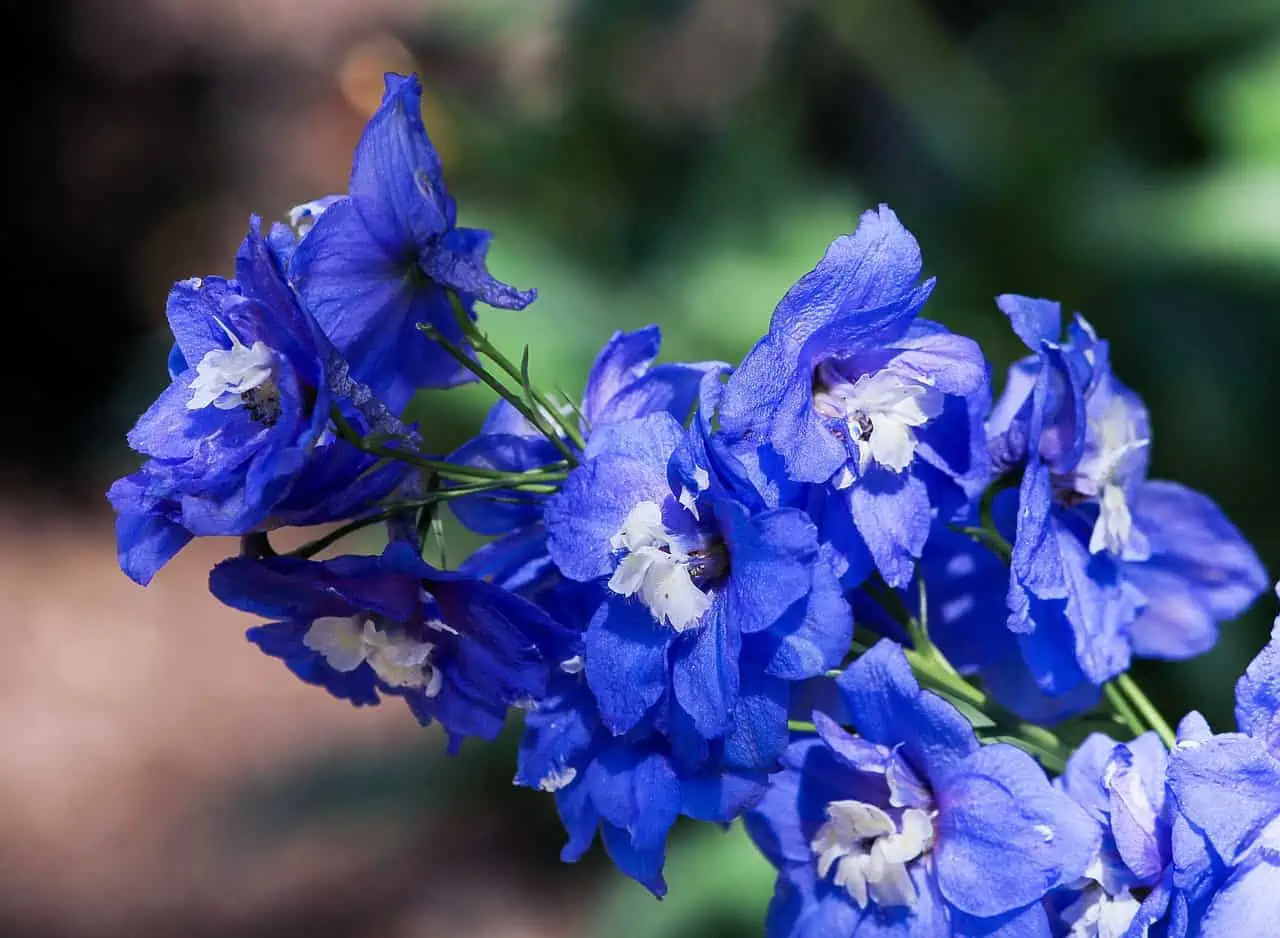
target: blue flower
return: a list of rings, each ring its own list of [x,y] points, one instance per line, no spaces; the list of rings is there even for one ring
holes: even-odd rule
[[[819,486],[811,511],[826,537],[838,545],[851,561],[846,580],[853,586],[874,568],[894,587],[909,582],[935,514],[947,518],[965,509],[984,487],[990,471],[981,423],[989,405],[989,372],[980,350],[971,340],[950,334],[939,324],[915,318],[933,290],[933,280],[920,283],[921,258],[917,243],[887,207],[865,214],[856,233],[833,241],[822,261],[787,293],[773,314],[768,333],[753,349],[728,383],[720,419],[725,435],[744,449],[768,448],[778,455],[790,480]]]
[[[1172,910],[1174,924],[1188,923],[1185,933],[1208,938],[1274,934],[1280,909],[1280,620],[1269,643],[1249,667],[1236,686],[1236,716],[1239,732],[1212,735],[1200,714],[1191,714],[1179,729],[1180,740],[1170,758],[1169,787],[1177,808],[1173,836],[1174,885],[1183,894]]]
[[[274,620],[248,631],[248,637],[267,654],[282,659],[298,677],[358,706],[378,703],[382,694],[402,697],[420,723],[441,722],[456,745],[465,735],[493,739],[501,729],[509,706],[531,704],[547,694],[548,673],[575,638],[535,605],[494,585],[427,566],[408,543],[394,541],[380,557],[344,556],[321,562],[285,556],[262,559],[235,557],[216,566],[210,576],[210,590],[227,605]]]
[[[518,291],[494,279],[484,267],[490,233],[456,225],[456,205],[445,186],[440,162],[421,120],[421,86],[416,76],[387,75],[383,102],[370,121],[356,149],[347,198],[317,202],[309,213],[304,206],[294,221],[305,233],[293,251],[290,275],[324,331],[350,361],[355,375],[398,411],[417,387],[447,387],[469,379],[469,372],[418,330],[418,324],[430,324],[455,343],[463,340],[447,292],[454,291],[468,307],[473,299],[506,309],[522,309],[534,300],[534,291]]]
[[[813,714],[817,735],[791,744],[765,796],[747,816],[747,830],[780,874],[765,928],[770,938],[846,935],[909,936],[1048,935],[1048,922],[1044,899],[1051,891],[1079,879],[1099,847],[1098,827],[1070,798],[1053,788],[1038,765],[1022,751],[1005,744],[982,745],[963,716],[939,697],[920,689],[899,646],[884,640],[856,661],[839,680],[844,703],[860,735],[852,737],[820,711]]]
[[[574,581],[603,583],[603,597],[585,632],[585,676],[606,727],[620,737],[648,720],[660,725],[690,766],[707,760],[713,742],[741,748],[739,763],[767,766],[785,744],[788,682],[814,676],[839,662],[850,642],[852,623],[838,584],[839,558],[819,543],[813,523],[796,509],[768,509],[711,437],[710,408],[705,405],[688,433],[665,411],[595,430],[583,464],[571,473],[560,492],[547,502],[545,514],[550,553],[562,575]],[[709,399],[718,385],[714,374],[704,384]]]
[[[1058,786],[1086,809],[1101,831],[1100,848],[1081,882],[1054,899],[1055,921],[1072,936],[1150,935],[1148,930],[1165,919],[1173,899],[1172,834],[1174,807],[1166,786],[1168,752],[1156,733],[1147,733],[1123,745],[1099,733],[1088,737],[1069,761]],[[1168,938],[1185,934],[1185,929],[1160,933]]]
[[[1009,628],[1018,636],[1025,661],[1041,691],[1054,697],[1096,687],[1127,669],[1132,655],[1182,659],[1206,651],[1216,640],[1218,623],[1241,613],[1265,587],[1265,574],[1254,551],[1212,501],[1179,485],[1146,479],[1151,434],[1148,414],[1139,397],[1121,383],[1111,371],[1106,346],[1078,316],[1062,343],[1059,304],[1006,295],[998,301],[1020,337],[1036,354],[1012,366],[1008,385],[989,422],[993,458],[1003,469],[1025,464],[1015,506],[1013,489],[998,495],[993,511],[1005,535],[1014,541],[1009,590]]]
[[[699,385],[704,376],[728,368],[721,362],[655,364],[662,336],[656,324],[631,332],[616,331],[597,356],[589,372],[579,408],[564,405],[564,416],[577,412],[579,431],[589,441],[592,430],[653,413],[664,412],[683,422],[697,402]],[[543,583],[553,571],[542,521],[543,497],[501,490],[496,497],[479,495],[454,499],[450,505],[463,525],[480,534],[500,536],[474,553],[463,568],[517,590]],[[451,462],[515,472],[540,468],[561,459],[561,452],[507,402],[499,401],[491,410],[478,436],[450,455]]]
[[[169,362],[173,382],[128,434],[131,447],[149,458],[140,470],[116,482],[107,494],[118,514],[117,533],[121,566],[130,577],[143,585],[194,536],[244,534],[283,523],[313,524],[356,514],[398,484],[404,468],[395,466],[373,469],[376,460],[327,432],[333,403],[329,372],[332,350],[285,281],[254,220],[237,257],[237,280],[193,279],[176,284],[168,299],[167,316],[177,342]]]
[[[515,780],[517,784],[553,793],[569,839],[560,856],[566,862],[576,862],[590,846],[598,833],[617,867],[661,897],[667,890],[662,875],[668,832],[679,814],[702,821],[726,823],[738,816],[763,793],[768,771],[736,764],[735,757],[749,750],[739,746],[718,746],[718,757],[701,766],[688,767],[654,725],[647,722],[618,737],[603,724],[595,701],[583,677],[581,656],[563,662],[552,682],[552,694],[527,714]],[[544,595],[543,603],[565,622],[584,626],[599,605],[601,585],[562,581]]]

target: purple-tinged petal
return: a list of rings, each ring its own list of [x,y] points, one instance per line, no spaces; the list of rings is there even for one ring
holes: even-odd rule
[[[661,338],[660,328],[656,325],[650,325],[632,332],[616,331],[595,358],[584,386],[582,414],[589,426],[595,426],[609,421],[601,419],[602,412],[619,393],[646,373],[659,353]]]
[[[817,329],[838,317],[853,315],[858,311],[877,309],[891,304],[916,287],[921,273],[921,256],[918,242],[902,225],[893,211],[882,204],[877,211],[865,211],[854,234],[841,237],[832,242],[819,264],[792,287],[774,311],[769,332],[783,332],[794,342],[803,342]],[[899,325],[903,330],[925,299],[921,297],[914,309],[897,313],[890,321],[873,321],[877,331],[888,332]]]
[[[892,748],[900,744],[911,766],[931,779],[941,774],[976,750],[979,744],[972,727],[956,709],[933,693],[921,691],[901,648],[890,640],[882,640],[852,664],[838,680],[848,710],[859,733],[866,739]]]
[[[914,574],[916,560],[921,555],[933,520],[928,490],[923,481],[913,473],[894,474],[885,470],[874,470],[848,489],[848,505],[854,524],[866,543],[879,571],[889,585],[896,588],[908,586]]]
[[[1013,294],[1004,294],[996,298],[997,307],[1008,316],[1014,332],[1032,351],[1039,352],[1043,343],[1060,341],[1063,331],[1060,303],[1043,299],[1030,298]]]
[[[1238,868],[1213,899],[1199,925],[1198,938],[1240,938],[1274,934],[1280,915],[1280,859],[1272,855],[1265,855]]]
[[[421,115],[421,84],[416,76],[387,75],[382,101],[357,144],[349,186],[350,195],[373,236],[386,252],[403,256],[406,246],[422,244],[436,237],[453,224],[455,210],[453,201],[445,188],[440,161],[428,137]],[[315,224],[318,228],[332,209],[332,205]],[[409,258],[417,252],[410,249]]]
[[[1259,740],[1276,756],[1280,758],[1280,619],[1273,628],[1270,642],[1253,660],[1237,683],[1235,693],[1236,702],[1235,715],[1240,730]]]
[[[1264,827],[1280,814],[1280,762],[1268,753],[1263,742],[1241,734],[1225,734],[1178,747],[1170,760],[1169,783],[1180,813],[1206,837],[1218,855],[1229,864],[1236,862],[1242,850],[1247,847]]]
[[[1131,504],[1134,525],[1149,538],[1152,555],[1147,562],[1126,565],[1125,574],[1148,596],[1148,604],[1133,626],[1132,638],[1136,654],[1166,658],[1185,658],[1204,652],[1215,643],[1218,623],[1239,616],[1267,587],[1267,576],[1256,553],[1211,499],[1175,483],[1154,481],[1139,486]]]
[[[1080,878],[1098,849],[1100,836],[1097,824],[1071,799],[1051,787],[1041,768],[1024,752],[1004,743],[984,746],[951,768],[944,778],[934,780],[939,806],[937,847],[935,857],[939,888],[950,904],[975,917],[996,917],[1038,901],[1049,891]]]

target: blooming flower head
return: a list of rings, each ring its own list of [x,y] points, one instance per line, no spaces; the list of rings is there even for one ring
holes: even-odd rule
[[[1079,316],[1062,342],[1059,304],[1007,295],[998,300],[1018,334],[1037,354],[1016,364],[988,425],[993,457],[1004,469],[1024,465],[1020,488],[997,496],[994,514],[1013,543],[1008,626],[1020,638],[1026,662],[1042,692],[1056,697],[1086,686],[1095,688],[1127,668],[1132,654],[1169,658],[1188,657],[1208,649],[1216,639],[1218,623],[1241,613],[1265,587],[1265,572],[1250,546],[1210,499],[1174,483],[1146,479],[1151,432],[1144,404],[1111,371],[1106,345]]]
[[[1097,827],[1080,807],[1052,787],[1039,766],[1022,751],[1005,744],[982,745],[963,716],[942,699],[920,689],[900,648],[886,639],[857,660],[837,681],[859,736],[852,737],[821,712],[814,712],[816,735],[791,744],[765,796],[747,816],[748,832],[780,874],[767,921],[768,938],[863,934],[916,936],[1047,934],[1046,894],[1081,877],[1099,844]]]
[[[589,440],[593,429],[663,411],[683,422],[697,402],[699,385],[704,376],[728,368],[719,362],[654,364],[662,340],[658,326],[649,326],[634,332],[616,331],[597,356],[591,368],[579,407],[564,404],[564,416],[576,413],[582,438]],[[451,506],[461,522],[474,532],[500,537],[473,554],[465,568],[516,590],[540,584],[553,572],[541,517],[544,498],[502,490],[495,497],[478,495],[456,499]],[[499,401],[491,410],[478,436],[450,455],[453,462],[515,472],[536,469],[563,458],[557,448],[506,401]]]
[[[813,524],[797,509],[768,509],[709,442],[709,409],[704,406],[693,428],[687,432],[665,411],[595,430],[583,462],[547,504],[545,515],[551,555],[563,577],[602,584],[602,598],[585,632],[585,676],[605,726],[616,735],[626,734],[645,721],[660,726],[691,765],[705,761],[714,742],[749,737],[744,759],[766,766],[786,742],[787,681],[810,677],[837,663],[848,646],[852,624],[838,585],[838,560],[828,548],[820,547]],[[714,374],[706,386],[719,388]]]
[[[618,737],[604,725],[594,698],[585,681],[580,655],[562,662],[551,683],[552,693],[527,714],[516,776],[517,784],[553,794],[569,839],[560,856],[566,862],[576,862],[599,835],[617,867],[661,897],[667,890],[662,875],[668,833],[679,814],[703,821],[726,823],[739,815],[764,791],[767,769],[743,767],[754,760],[749,733],[717,745],[716,757],[694,767],[676,754],[670,741],[651,723],[645,723]],[[584,626],[599,606],[601,585],[562,581],[544,594],[543,603],[569,624]]]
[[[1203,718],[1193,712],[1179,729],[1179,741],[1170,758],[1169,788],[1176,805],[1173,838],[1173,881],[1182,898],[1171,911],[1174,924],[1188,923],[1186,933],[1204,938],[1273,934],[1280,910],[1280,619],[1266,648],[1255,658],[1235,688],[1237,732],[1212,735]]]
[[[347,198],[309,203],[294,221],[303,235],[292,252],[290,276],[326,333],[351,362],[354,377],[373,388],[395,410],[402,408],[416,387],[445,387],[468,380],[469,373],[417,328],[429,323],[454,342],[463,340],[448,293],[452,290],[468,308],[473,299],[507,309],[523,309],[536,294],[517,290],[495,280],[484,267],[490,233],[456,225],[456,204],[444,185],[441,164],[421,119],[421,86],[416,76],[387,75],[383,102],[370,121],[356,149]]]
[[[194,536],[250,533],[280,522],[317,523],[358,511],[394,485],[404,471],[394,466],[369,473],[373,459],[326,433],[334,400],[329,385],[330,348],[285,281],[254,220],[237,258],[236,281],[213,277],[179,282],[170,294],[166,313],[177,343],[170,359],[172,383],[129,433],[129,445],[149,459],[139,471],[116,482],[107,494],[119,515],[117,529],[121,566],[130,577],[143,584]]]
[[[1127,743],[1119,743],[1099,733],[1088,737],[1069,761],[1058,786],[1086,809],[1102,831],[1099,849],[1083,880],[1057,899],[1055,917],[1072,938],[1124,938],[1131,930],[1148,929],[1166,916],[1172,894],[1172,801],[1167,796],[1166,783],[1168,752],[1156,733],[1147,733]]]
[[[976,344],[916,316],[932,292],[933,280],[920,283],[921,258],[917,243],[887,207],[865,214],[856,233],[833,241],[822,261],[787,293],[773,314],[768,333],[753,349],[729,382],[720,417],[724,433],[743,449],[767,448],[779,454],[788,479],[816,486],[814,512],[825,537],[840,545],[850,559],[849,581],[857,582],[875,568],[895,587],[908,583],[935,514],[951,515],[965,507],[984,485],[989,472],[981,423],[990,400],[987,366]]]
[[[211,591],[226,604],[274,620],[249,630],[248,637],[267,654],[282,659],[298,677],[358,706],[378,703],[381,695],[401,696],[422,724],[439,721],[457,744],[465,735],[493,739],[501,729],[509,706],[545,697],[549,672],[572,637],[538,607],[496,586],[427,566],[408,543],[394,541],[380,557],[345,556],[319,562],[284,556],[261,559],[238,557],[219,564],[210,576]]]

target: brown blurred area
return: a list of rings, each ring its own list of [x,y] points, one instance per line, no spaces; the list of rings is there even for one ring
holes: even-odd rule
[[[0,472],[0,595],[4,596],[5,676],[0,689],[0,934],[56,936],[244,935],[533,936],[573,933],[580,912],[527,873],[528,844],[511,809],[440,796],[444,741],[395,706],[357,710],[297,681],[243,639],[250,618],[219,606],[206,592],[207,570],[236,547],[225,541],[195,543],[143,591],[116,569],[112,521],[102,494],[111,476],[131,467],[117,440],[164,380],[163,300],[171,281],[200,272],[226,272],[250,211],[281,216],[291,204],[344,188],[353,144],[379,97],[384,70],[433,69],[459,83],[510,80],[482,63],[462,68],[432,34],[441,3],[407,0],[75,0],[36,5],[14,33],[28,57],[8,91],[16,167],[5,240],[15,340],[24,349],[62,349],[57,375],[40,355],[15,354],[4,380],[7,432]]]
[[[352,762],[404,758],[422,784],[406,794],[405,803],[431,804],[430,763],[443,757],[443,741],[396,707],[355,710],[285,676],[279,663],[258,654],[241,637],[245,618],[212,602],[203,591],[203,578],[231,544],[203,541],[184,553],[144,592],[116,570],[110,528],[99,519],[79,523],[39,505],[7,505],[0,523],[0,594],[5,595],[11,637],[0,695],[0,732],[6,756],[0,766],[0,933],[43,935],[498,935],[519,938],[572,932],[575,913],[521,878],[520,837],[509,832],[510,812],[342,814],[304,809],[299,820],[281,824],[279,803],[316,801],[311,773],[338,754]],[[259,826],[254,815],[276,818]]]

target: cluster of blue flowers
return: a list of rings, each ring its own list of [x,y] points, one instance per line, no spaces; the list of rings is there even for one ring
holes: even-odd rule
[[[478,328],[477,304],[520,310],[535,298],[486,272],[487,232],[461,227],[421,117],[418,79],[389,75],[383,100],[357,147],[348,192],[303,205],[267,231],[253,218],[230,280],[213,277],[178,282],[168,300],[171,384],[128,436],[147,462],[111,487],[122,569],[143,585],[194,536],[239,535],[242,551],[211,571],[214,596],[263,620],[248,637],[305,681],[360,706],[399,696],[421,723],[439,722],[451,740],[495,738],[515,707],[525,714],[515,782],[553,795],[569,838],[561,857],[576,861],[599,836],[618,868],[662,896],[665,843],[678,816],[725,824],[739,818],[778,872],[769,936],[1265,936],[1280,922],[1280,630],[1237,686],[1239,732],[1215,736],[1195,713],[1173,732],[1126,673],[1133,656],[1178,659],[1200,654],[1267,586],[1256,554],[1211,500],[1176,483],[1146,478],[1152,431],[1146,407],[1113,373],[1106,343],[1081,316],[1065,324],[1058,303],[1008,295],[995,302],[1027,349],[993,403],[989,367],[978,345],[921,316],[933,290],[915,240],[886,206],[869,212],[779,302],[765,334],[737,368],[721,362],[658,364],[659,329],[615,334],[596,357],[579,401],[542,393]],[[429,454],[403,413],[415,391],[481,379],[500,396],[477,436],[450,455]],[[451,571],[422,559],[445,504],[464,526],[493,539]],[[386,531],[378,556],[334,554],[334,544],[363,529]],[[271,546],[274,528],[326,524],[321,536],[286,554]]]

